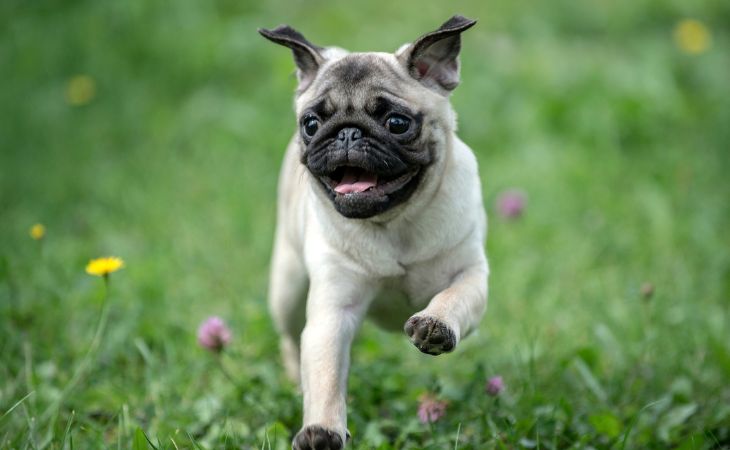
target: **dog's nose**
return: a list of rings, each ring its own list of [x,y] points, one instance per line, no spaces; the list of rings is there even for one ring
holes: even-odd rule
[[[347,127],[342,129],[338,132],[337,139],[344,148],[348,148],[354,143],[362,138],[362,133],[360,129],[353,127]]]

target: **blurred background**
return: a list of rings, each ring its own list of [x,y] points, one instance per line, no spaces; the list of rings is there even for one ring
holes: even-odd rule
[[[479,332],[462,342],[455,353],[437,358],[420,355],[403,336],[365,325],[354,347],[348,420],[355,448],[730,448],[730,180],[730,4],[725,0],[654,0],[390,2],[128,0],[124,1],[2,1],[0,9],[0,448],[286,448],[301,422],[300,396],[284,378],[265,302],[279,163],[296,122],[293,114],[294,68],[290,52],[259,37],[255,29],[289,23],[318,45],[338,45],[354,51],[393,51],[459,12],[480,22],[463,36],[462,82],[452,96],[462,138],[477,153],[489,220],[490,306]],[[211,314],[221,316],[233,332],[230,346],[221,354],[207,352],[196,343],[196,327]],[[83,272],[89,259],[109,254],[123,258],[126,268],[111,275],[109,285]],[[415,413],[424,395],[447,403],[446,414],[434,423],[422,424]],[[500,375],[507,387],[494,398],[483,390],[487,378]]]

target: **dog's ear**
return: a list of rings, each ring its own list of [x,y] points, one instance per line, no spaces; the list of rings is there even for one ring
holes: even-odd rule
[[[278,44],[285,46],[291,49],[293,53],[295,63],[297,67],[297,77],[299,82],[298,91],[302,92],[309,86],[315,77],[318,70],[324,59],[321,53],[323,48],[317,46],[308,41],[302,34],[287,25],[281,25],[271,30],[261,28],[257,31],[267,39]]]
[[[460,34],[476,24],[476,20],[468,19],[459,15],[455,15],[445,22],[436,30],[422,36],[411,44],[406,46],[400,51],[396,55],[411,76],[426,86],[442,94],[447,95],[459,84],[459,54],[461,46]]]

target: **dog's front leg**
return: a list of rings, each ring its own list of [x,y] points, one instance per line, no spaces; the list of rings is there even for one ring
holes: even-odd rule
[[[460,340],[477,326],[486,308],[487,300],[487,280],[488,272],[486,260],[483,261],[460,272],[446,289],[434,296],[425,309],[415,314],[405,322],[404,330],[412,342],[421,352],[434,355],[452,351]]]
[[[301,377],[304,400],[304,410],[303,427],[295,437],[293,444],[293,449],[338,449],[343,448],[347,438],[346,392],[351,343],[361,323],[375,292],[374,283],[341,267],[330,270],[321,269],[312,277],[307,302],[307,318],[301,341]]]

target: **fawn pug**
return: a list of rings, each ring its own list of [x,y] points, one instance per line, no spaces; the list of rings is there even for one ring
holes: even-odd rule
[[[485,253],[486,219],[475,155],[456,135],[456,118],[448,96],[459,83],[460,34],[474,25],[476,21],[455,15],[439,28],[391,53],[351,53],[336,47],[318,47],[289,26],[258,30],[263,36],[292,50],[297,70],[298,86],[295,98],[297,126],[285,155],[279,182],[277,218],[269,294],[270,309],[281,340],[281,350],[288,375],[301,384],[304,402],[303,426],[293,440],[294,449],[342,449],[348,437],[346,421],[346,391],[351,342],[366,315],[387,328],[403,329],[413,344],[422,352],[434,355],[452,351],[460,340],[476,327],[486,309],[488,267]]]

